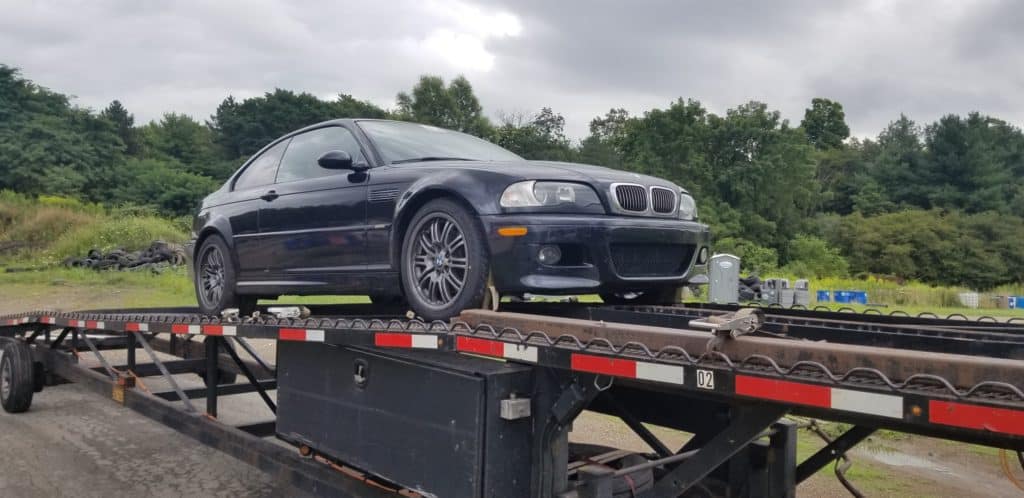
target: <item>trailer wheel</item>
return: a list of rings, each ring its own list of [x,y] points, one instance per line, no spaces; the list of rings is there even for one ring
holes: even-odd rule
[[[640,495],[653,489],[654,481],[654,475],[652,469],[648,468],[629,473],[617,478],[613,482],[612,498],[631,498]],[[600,445],[580,443],[575,443],[570,445],[570,459],[575,460],[588,460],[601,454],[616,450],[611,447]],[[615,461],[606,464],[615,469],[622,469],[649,462],[646,458],[638,454],[629,454]]]
[[[30,407],[35,389],[35,370],[32,353],[28,345],[23,342],[15,340],[7,343],[3,348],[2,358],[0,358],[0,402],[6,412],[13,413],[19,413],[27,411]]]
[[[236,383],[237,379],[237,373],[224,370],[220,369],[218,372],[218,382],[220,385],[227,384],[232,384]],[[202,379],[205,386],[209,387],[205,373],[200,375]]]

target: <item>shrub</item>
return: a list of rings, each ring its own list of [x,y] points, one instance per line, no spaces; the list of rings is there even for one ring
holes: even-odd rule
[[[799,236],[789,242],[789,263],[784,267],[784,271],[804,277],[839,277],[847,275],[849,265],[846,260],[841,256],[837,250],[831,247],[822,239],[811,236]]]
[[[174,243],[182,243],[188,236],[176,226],[172,221],[156,217],[138,216],[116,218],[105,218],[91,225],[70,231],[58,239],[50,248],[49,255],[54,260],[59,261],[72,256],[83,256],[93,248],[106,251],[115,249],[138,250],[146,248],[153,240],[162,240]]]
[[[95,220],[95,216],[61,207],[44,206],[24,213],[20,219],[15,221],[4,233],[4,240],[22,242],[30,249],[40,249],[44,248],[72,230],[84,230],[91,226]]]
[[[715,242],[714,247],[715,252],[733,254],[741,259],[741,268],[743,272],[763,275],[778,268],[778,254],[775,249],[765,247],[741,238],[727,237]]]

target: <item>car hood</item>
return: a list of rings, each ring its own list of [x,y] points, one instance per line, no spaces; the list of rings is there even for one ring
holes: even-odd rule
[[[634,183],[649,186],[662,186],[668,188],[681,188],[672,182],[656,177],[599,166],[567,162],[522,160],[524,161],[449,161],[445,166],[456,168],[471,169],[503,174],[512,181],[531,180],[571,181],[590,184],[602,190],[614,183]],[[430,163],[420,163],[426,165]]]

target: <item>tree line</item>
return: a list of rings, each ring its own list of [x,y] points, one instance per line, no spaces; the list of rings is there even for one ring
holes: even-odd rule
[[[36,85],[10,66],[0,65],[0,187],[28,194],[66,195],[96,202],[150,206],[170,215],[190,215],[202,197],[219,186],[246,158],[280,135],[322,120],[347,117],[393,118],[432,124],[484,137],[529,159],[582,162],[665,177],[690,190],[698,200],[701,219],[712,226],[717,250],[742,256],[745,268],[763,273],[779,270],[802,276],[875,274],[983,289],[1024,280],[1024,134],[1018,127],[985,114],[947,115],[932,123],[920,124],[901,114],[874,138],[851,138],[842,104],[822,97],[813,99],[799,124],[792,124],[763,102],[748,102],[716,115],[697,101],[680,99],[637,116],[617,107],[591,120],[588,136],[575,142],[564,135],[565,119],[549,106],[530,114],[508,113],[493,121],[486,117],[468,79],[424,76],[410,89],[397,94],[395,108],[385,109],[342,92],[331,100],[283,89],[240,100],[228,95],[205,122],[171,111],[157,121],[137,125],[131,112],[116,100],[98,112],[76,106],[68,96]]]

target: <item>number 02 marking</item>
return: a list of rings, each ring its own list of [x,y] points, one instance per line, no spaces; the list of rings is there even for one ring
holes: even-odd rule
[[[697,373],[697,387],[704,389],[714,389],[714,372],[710,370],[704,370],[698,369],[696,373]]]

